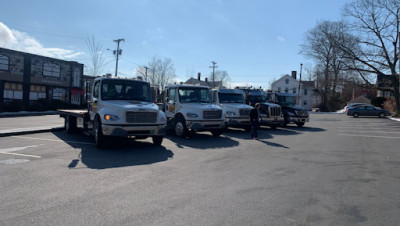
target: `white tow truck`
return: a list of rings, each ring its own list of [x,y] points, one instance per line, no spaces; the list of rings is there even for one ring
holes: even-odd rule
[[[81,110],[59,110],[60,117],[65,118],[65,128],[67,132],[74,132],[78,128],[82,129],[84,133],[94,136],[96,144],[99,148],[104,148],[107,144],[108,139],[112,137],[129,137],[137,139],[144,139],[152,136],[152,140],[155,145],[161,145],[165,134],[166,122],[166,118],[164,112],[160,111],[158,106],[153,103],[151,89],[149,83],[140,80],[100,77],[94,80],[93,84],[86,84],[87,99],[88,105],[87,109]]]
[[[211,92],[210,88],[206,86],[188,85],[171,85],[166,87],[164,100],[163,103],[165,114],[167,118],[167,129],[172,129],[177,137],[186,137],[189,131],[210,131],[214,137],[222,134],[225,127],[225,118],[222,109],[218,106],[212,103]]]
[[[244,91],[237,89],[224,89],[220,88],[212,90],[212,94],[213,102],[217,105],[222,108],[224,114],[226,119],[226,126],[228,127],[243,128],[248,131],[251,129],[249,114],[253,108],[245,103],[245,95]]]

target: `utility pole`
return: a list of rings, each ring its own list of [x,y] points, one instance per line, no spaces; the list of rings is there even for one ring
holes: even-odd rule
[[[215,65],[218,64],[214,61],[210,62],[214,65],[209,67],[209,68],[213,68],[212,81],[212,85],[213,87],[211,88],[215,88],[215,68],[217,68],[219,67]]]
[[[300,65],[300,77],[298,87],[298,96],[297,101],[299,106],[300,104],[300,91],[301,93],[300,89],[301,79],[302,72],[302,68],[303,64],[301,62]]]
[[[112,41],[117,42],[117,50],[115,50],[114,49],[113,54],[116,55],[116,62],[115,77],[117,77],[118,70],[118,66],[119,56],[120,55],[122,54],[122,50],[119,49],[120,43],[122,41],[126,41],[123,39],[116,39],[118,40],[114,40]]]
[[[144,67],[145,69],[145,80],[147,83],[147,70],[150,69],[146,66]]]

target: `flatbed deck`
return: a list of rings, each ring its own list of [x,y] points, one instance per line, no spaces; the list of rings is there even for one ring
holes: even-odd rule
[[[59,109],[58,111],[61,117],[70,116],[80,117],[84,117],[84,115],[88,113],[88,111],[83,109]]]

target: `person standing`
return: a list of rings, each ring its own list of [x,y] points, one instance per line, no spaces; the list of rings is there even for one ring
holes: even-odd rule
[[[258,138],[258,136],[257,132],[259,125],[259,113],[260,105],[261,104],[257,103],[255,104],[255,108],[252,109],[249,114],[250,118],[251,126],[252,126],[251,133],[251,139]]]

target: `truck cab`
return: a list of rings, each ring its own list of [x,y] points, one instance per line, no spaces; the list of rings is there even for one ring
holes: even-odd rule
[[[88,105],[88,109],[79,111],[75,110],[60,110],[60,116],[65,118],[67,132],[77,128],[81,128],[89,132],[89,134],[94,135],[96,143],[98,147],[104,147],[108,138],[113,137],[127,137],[141,139],[152,137],[154,144],[160,145],[165,134],[166,122],[166,118],[164,112],[159,110],[158,106],[154,104],[149,83],[140,80],[100,77],[94,80],[92,88],[87,90],[91,95],[87,95]]]
[[[212,90],[212,95],[213,101],[217,106],[221,107],[225,116],[226,120],[226,126],[228,127],[243,128],[249,131],[251,127],[249,115],[250,111],[254,108],[245,103],[245,94],[242,90],[234,89],[224,89],[220,88]]]
[[[167,120],[167,128],[173,130],[176,136],[181,137],[186,137],[189,131],[210,131],[213,136],[219,136],[225,127],[225,117],[222,109],[218,106],[212,103],[211,91],[209,87],[205,86],[185,85],[171,85],[166,87],[164,101],[163,100],[164,109]]]
[[[305,122],[309,122],[309,116],[308,111],[300,106],[296,105],[296,94],[286,93],[269,93],[268,95],[271,100],[278,104],[282,107],[282,111],[284,118],[284,125],[286,126],[287,124],[294,123],[299,127],[300,127],[304,126]]]
[[[246,103],[252,106],[253,106],[257,103],[261,104],[260,105],[259,116],[260,114],[260,125],[269,126],[273,129],[277,128],[277,127],[282,125],[284,123],[284,119],[282,114],[282,110],[280,105],[273,103],[268,100],[268,96],[266,94],[262,89],[240,88],[236,88],[239,89],[243,90],[246,94],[245,99],[246,99]]]

